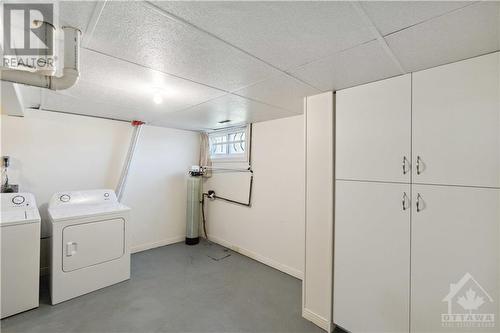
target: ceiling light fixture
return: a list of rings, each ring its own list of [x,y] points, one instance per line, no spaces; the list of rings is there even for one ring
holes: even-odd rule
[[[163,100],[162,96],[158,93],[156,93],[153,98],[154,103],[156,104],[160,104],[164,101]]]

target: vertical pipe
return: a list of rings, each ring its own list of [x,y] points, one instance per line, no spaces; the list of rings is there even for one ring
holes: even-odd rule
[[[134,127],[129,148],[119,181],[116,188],[116,193],[118,201],[121,202],[125,188],[130,168],[139,138],[142,127],[145,123],[141,121],[132,121],[131,125]]]

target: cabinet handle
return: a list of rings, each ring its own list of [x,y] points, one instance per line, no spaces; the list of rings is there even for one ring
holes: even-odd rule
[[[407,159],[405,155],[403,158],[402,165],[403,175],[404,175],[409,171],[406,168],[408,160]]]
[[[416,206],[417,212],[420,212],[422,210],[421,203],[422,197],[420,193],[417,194],[416,202]]]
[[[407,208],[406,204],[407,200],[407,196],[406,192],[403,192],[402,203],[402,208],[404,212]]]
[[[417,176],[418,175],[422,174],[421,173],[421,160],[420,156],[417,156],[416,165]]]

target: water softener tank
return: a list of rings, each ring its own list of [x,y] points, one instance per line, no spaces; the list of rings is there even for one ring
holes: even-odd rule
[[[199,243],[199,228],[201,216],[202,183],[202,173],[198,171],[193,171],[193,170],[189,172],[187,187],[187,211],[186,232],[186,236],[185,243],[189,245],[194,245]]]

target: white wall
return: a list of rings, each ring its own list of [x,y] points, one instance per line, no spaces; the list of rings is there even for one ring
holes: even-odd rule
[[[254,124],[252,156],[255,177],[252,209],[219,201],[209,202],[207,210],[209,236],[216,241],[301,279],[303,270],[304,226],[304,161],[303,116],[287,118]],[[65,190],[102,188],[115,188],[129,143],[132,128],[129,123],[41,111],[27,111],[24,118],[2,115],[1,155],[11,155],[12,161],[10,176],[11,182],[21,184],[21,190],[35,193],[43,218],[46,222],[46,204],[54,192]],[[126,205],[132,206],[131,241],[133,250],[137,251],[183,240],[185,231],[186,187],[186,170],[197,162],[199,151],[199,138],[198,133],[150,126],[144,126],[123,200]],[[248,174],[223,174],[212,177],[205,189],[213,188],[221,195],[245,201],[248,189]]]
[[[47,203],[53,194],[58,191],[99,188],[114,188],[118,180],[125,155],[127,151],[131,133],[131,126],[125,122],[121,122],[42,111],[31,110],[26,112],[26,117],[17,117],[2,115],[1,138],[1,154],[11,156],[11,166],[9,170],[10,182],[20,184],[20,191],[32,192],[35,196],[45,225],[47,220],[46,207]]]
[[[131,213],[132,219],[132,251],[138,251],[164,245],[183,240],[185,236],[187,192],[187,173],[190,166],[198,164],[199,150],[199,133],[159,127],[146,126],[141,133],[140,143],[136,151],[134,162],[130,170],[129,179],[123,199],[123,203],[133,208]]]
[[[209,237],[215,241],[294,276],[302,279],[304,255],[304,121],[303,115],[287,118],[253,124],[252,159],[254,174],[254,186],[252,207],[248,208],[217,200],[207,203],[207,226]],[[224,174],[215,175],[204,184],[204,191],[214,189],[218,195],[245,201],[247,200],[249,181],[248,174]]]
[[[20,190],[34,193],[45,225],[47,203],[54,191],[105,188],[114,189],[118,181],[125,156],[129,145],[132,128],[129,123],[80,116],[41,111],[27,111],[25,118],[2,115],[1,134],[1,155],[11,155],[10,182],[20,184]],[[144,126],[129,178],[123,201],[132,208],[131,243],[134,251],[162,245],[169,242],[183,239],[185,222],[185,174],[190,165],[197,163],[199,144],[199,134],[192,132],[148,126]],[[43,237],[47,236],[44,228]]]

